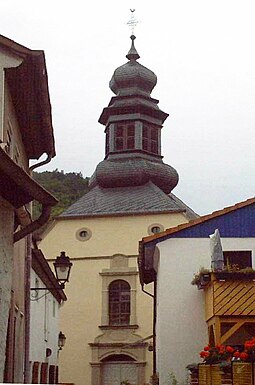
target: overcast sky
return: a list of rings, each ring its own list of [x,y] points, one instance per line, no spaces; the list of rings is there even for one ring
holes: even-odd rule
[[[254,196],[255,181],[255,0],[160,0],[156,2],[145,0],[72,1],[60,0],[0,0],[0,33],[31,49],[41,49],[45,51],[49,82],[57,156],[44,170],[53,170],[57,168],[66,172],[82,172],[83,176],[91,176],[97,164],[104,156],[104,127],[98,123],[99,116],[113,95],[109,88],[109,81],[115,69],[127,61],[125,57],[130,47],[130,29],[126,24],[130,17],[130,8],[136,8],[135,16],[139,23],[135,30],[136,39],[135,43],[141,63],[156,73],[158,82],[151,95],[159,101],[159,107],[170,115],[165,122],[162,134],[162,150],[165,162],[176,168],[181,179],[173,192],[200,214],[208,213]]]

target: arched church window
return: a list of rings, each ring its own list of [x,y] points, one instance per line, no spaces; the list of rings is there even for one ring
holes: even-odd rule
[[[134,123],[126,123],[120,124],[121,123],[117,124],[115,128],[114,143],[114,147],[115,151],[121,151],[125,150],[134,149],[135,147],[135,130]]]
[[[109,325],[128,325],[130,321],[130,287],[129,283],[123,280],[114,280],[109,286]]]
[[[142,148],[143,150],[154,154],[158,154],[158,129],[149,125],[144,123],[143,125],[142,138]]]

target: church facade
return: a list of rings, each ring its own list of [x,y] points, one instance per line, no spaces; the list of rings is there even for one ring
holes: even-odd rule
[[[68,338],[65,347],[60,354],[60,381],[66,383],[102,385],[119,384],[124,380],[132,384],[143,384],[148,382],[153,372],[153,310],[154,293],[153,285],[146,286],[146,293],[140,288],[137,263],[139,239],[193,219],[198,216],[171,192],[178,183],[178,175],[175,169],[163,162],[161,151],[161,129],[168,114],[158,108],[158,101],[150,96],[157,81],[156,75],[138,62],[139,56],[134,44],[135,36],[131,35],[131,47],[127,55],[127,62],[115,70],[109,85],[115,95],[100,116],[99,122],[105,126],[105,159],[98,164],[90,182],[90,191],[60,215],[45,232],[40,247],[48,259],[54,258],[61,249],[65,250],[72,261],[73,266],[69,284],[66,288],[68,300],[61,312],[61,329]]]

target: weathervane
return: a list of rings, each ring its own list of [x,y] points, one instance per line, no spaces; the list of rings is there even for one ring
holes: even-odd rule
[[[135,9],[130,9],[131,13],[131,15],[130,19],[127,23],[127,25],[131,28],[132,34],[133,36],[134,32],[134,29],[138,23],[139,22],[135,19],[134,15]]]

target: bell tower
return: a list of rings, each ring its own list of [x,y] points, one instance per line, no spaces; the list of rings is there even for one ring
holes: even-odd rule
[[[158,100],[151,97],[151,93],[157,82],[157,77],[153,72],[138,62],[139,56],[134,44],[135,37],[132,33],[131,38],[131,47],[126,57],[129,61],[116,69],[110,81],[110,88],[115,95],[110,101],[108,106],[104,109],[98,121],[105,126],[106,141],[105,150],[105,158],[103,162],[99,163],[91,181],[92,186],[97,184],[102,187],[126,187],[142,185],[150,181],[167,194],[171,192],[178,182],[178,174],[174,168],[163,163],[161,151],[161,131],[164,121],[169,115],[158,108]]]

